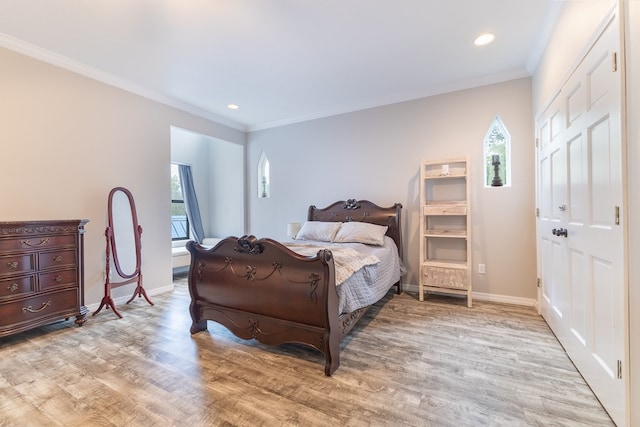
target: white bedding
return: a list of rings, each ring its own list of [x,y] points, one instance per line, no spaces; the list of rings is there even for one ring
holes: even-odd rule
[[[357,271],[366,266],[377,264],[380,260],[374,255],[368,254],[340,244],[328,244],[326,241],[322,246],[317,243],[286,243],[287,247],[297,253],[306,256],[315,256],[320,249],[326,248],[331,250],[333,256],[335,268],[335,275],[336,285],[340,285]]]
[[[334,243],[306,241],[302,244],[298,242],[289,242],[283,243],[292,250],[306,256],[315,255],[319,249],[330,249],[334,256],[334,263],[336,267],[336,282],[340,305],[339,306],[340,313],[347,313],[372,304],[381,299],[395,283],[399,281],[406,269],[399,258],[397,248],[393,240],[385,235],[383,246],[366,245],[359,243]],[[345,256],[357,252],[364,255],[349,262],[345,261]],[[345,262],[352,265],[345,267]]]

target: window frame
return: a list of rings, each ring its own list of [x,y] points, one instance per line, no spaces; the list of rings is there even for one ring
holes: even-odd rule
[[[511,170],[511,136],[500,116],[496,115],[492,121],[483,139],[483,158],[484,188],[490,188],[511,187],[512,183]],[[500,166],[504,172],[501,176],[503,180],[502,186],[492,186],[492,180],[495,174],[492,164],[492,155],[500,154]],[[494,152],[489,145],[495,128],[498,128],[498,132],[502,135],[504,142],[504,153]]]
[[[171,198],[172,210],[172,229],[173,227],[173,208],[174,204],[183,204],[185,207],[185,213],[184,215],[186,223],[186,237],[173,237],[173,231],[172,234],[172,242],[187,241],[191,239],[190,225],[188,216],[186,213],[186,205],[184,200],[184,196],[181,184],[180,186],[180,192],[182,196],[182,199],[175,199]],[[175,166],[179,166],[179,163],[171,163],[171,177],[174,177],[173,168]],[[178,180],[180,180],[179,169],[177,174]]]
[[[271,196],[270,181],[270,164],[265,152],[263,151],[258,162],[258,167],[257,198],[268,198]]]

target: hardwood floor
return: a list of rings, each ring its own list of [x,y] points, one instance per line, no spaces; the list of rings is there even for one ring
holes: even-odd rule
[[[238,339],[216,323],[209,322],[209,330],[190,336],[189,297],[185,280],[179,280],[174,292],[153,297],[153,308],[141,299],[118,307],[125,318],[119,319],[108,309],[78,328],[72,321],[61,322],[0,340],[0,425],[29,426],[390,426],[607,426],[613,424],[540,316],[531,308],[474,301],[474,308],[466,308],[464,299],[434,296],[420,304],[414,294],[390,295],[371,309],[341,345],[341,366],[332,378],[323,376],[324,357],[318,352],[295,344],[273,347]]]

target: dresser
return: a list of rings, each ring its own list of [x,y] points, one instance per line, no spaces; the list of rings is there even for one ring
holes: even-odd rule
[[[75,317],[75,323],[79,325],[84,324],[88,310],[84,305],[83,242],[84,226],[89,220],[50,220],[44,221],[0,222],[0,337],[20,332],[55,321]]]

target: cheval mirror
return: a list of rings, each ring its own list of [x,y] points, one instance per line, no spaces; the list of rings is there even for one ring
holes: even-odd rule
[[[131,302],[136,296],[145,298],[150,305],[154,305],[148,297],[142,285],[141,260],[141,240],[142,228],[138,223],[137,214],[133,197],[130,191],[122,187],[116,187],[110,191],[108,199],[108,225],[105,232],[106,240],[106,261],[105,284],[105,294],[98,309],[93,313],[94,316],[100,312],[103,307],[111,308],[118,317],[123,318],[117,309],[111,295],[111,290],[132,283],[137,283],[133,295],[127,302]],[[116,271],[111,271],[113,266]],[[117,276],[113,282],[113,276]]]

